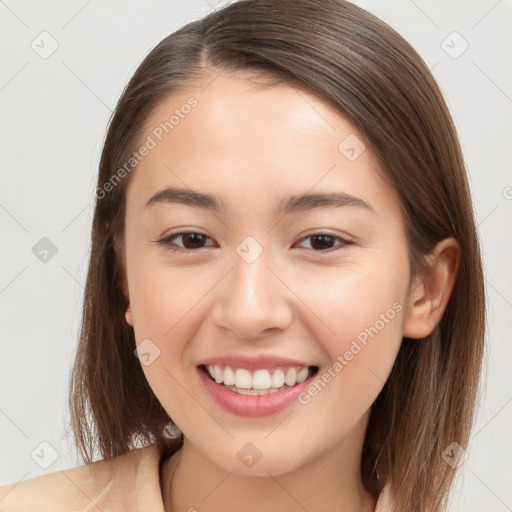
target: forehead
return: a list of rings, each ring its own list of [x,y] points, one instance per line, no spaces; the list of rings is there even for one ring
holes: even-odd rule
[[[152,148],[138,164],[131,181],[128,194],[147,200],[165,184],[210,191],[219,196],[230,196],[229,191],[236,191],[238,201],[276,194],[282,197],[300,193],[341,189],[348,193],[358,191],[358,197],[379,194],[383,201],[397,201],[384,178],[378,164],[363,137],[349,120],[331,105],[317,96],[286,83],[268,85],[268,80],[256,79],[251,75],[223,72],[204,76],[185,90],[175,92],[159,103],[147,120],[141,143],[150,139]]]

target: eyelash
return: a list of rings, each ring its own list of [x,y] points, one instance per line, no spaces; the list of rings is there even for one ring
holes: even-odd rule
[[[173,240],[186,235],[200,235],[211,240],[210,237],[198,232],[178,232],[156,242],[168,250],[175,252],[187,253],[199,251],[207,247],[205,247],[190,249],[180,247],[173,243]],[[322,236],[326,236],[341,242],[339,246],[325,250],[318,250],[306,248],[301,249],[312,250],[318,253],[329,253],[337,250],[344,249],[353,244],[352,242],[338,236],[328,233],[321,232],[317,233],[314,233],[305,237],[298,242],[311,238]]]

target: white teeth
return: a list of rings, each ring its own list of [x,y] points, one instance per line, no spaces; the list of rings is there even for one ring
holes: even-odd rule
[[[252,378],[252,388],[254,389],[261,390],[268,389],[272,387],[271,376],[267,370],[256,370]]]
[[[223,377],[223,381],[225,385],[234,385],[235,383],[235,375],[232,369],[228,366],[227,365],[224,369]]]
[[[289,386],[294,386],[296,382],[297,372],[295,368],[290,368],[287,373],[285,379],[285,383]]]
[[[285,376],[283,370],[282,370],[278,368],[278,369],[273,372],[271,383],[273,388],[278,388],[283,386],[285,382]]]
[[[301,383],[305,381],[307,378],[309,374],[309,369],[305,367],[298,372],[297,371],[296,381],[297,383]]]
[[[273,388],[262,390],[237,388],[233,386],[229,386],[228,388],[240,394],[249,395],[265,395],[273,393],[279,391],[279,389]]]
[[[249,370],[242,368],[234,369],[228,366],[211,365],[206,367],[209,374],[217,383],[222,383],[226,386],[233,388],[243,394],[257,395],[261,395],[275,392],[284,387],[291,387],[305,381],[309,375],[309,367],[298,368],[294,366],[287,369],[279,368],[272,370],[263,369],[255,370],[252,374]]]
[[[250,373],[248,370],[240,368],[236,370],[235,377],[235,385],[237,388],[248,389],[252,388],[252,378]]]

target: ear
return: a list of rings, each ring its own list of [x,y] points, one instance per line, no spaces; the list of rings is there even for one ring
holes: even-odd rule
[[[440,321],[445,310],[452,292],[460,264],[460,246],[454,238],[447,238],[438,243],[433,251],[427,258],[429,268],[425,277],[418,280],[411,286],[403,333],[404,337],[419,339],[429,335]]]
[[[125,315],[126,321],[129,325],[133,327],[134,326],[133,315],[131,308],[130,303],[129,293],[127,280],[125,271],[124,273],[123,271],[121,287],[122,285],[122,288],[124,297],[127,304],[127,308],[125,312]]]
[[[124,298],[127,304],[127,308],[125,312],[125,317],[126,321],[132,328],[134,324],[133,319],[133,314],[130,305],[129,291],[126,273],[126,267],[123,256],[119,256],[123,254],[123,246],[117,237],[114,237],[114,246],[118,261],[121,262],[121,270],[122,274],[121,279],[121,286]]]
[[[125,318],[127,323],[132,327],[134,326],[133,314],[131,308],[129,304],[125,313]]]

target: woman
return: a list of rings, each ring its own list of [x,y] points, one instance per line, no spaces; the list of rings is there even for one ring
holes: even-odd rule
[[[163,40],[140,65],[120,99],[108,130],[101,158],[81,335],[70,391],[72,426],[86,466],[40,477],[2,488],[3,509],[207,511],[274,508],[279,510],[402,511],[444,510],[456,469],[463,458],[473,420],[484,340],[484,297],[480,255],[464,164],[452,120],[435,80],[416,52],[390,27],[358,7],[341,0],[243,0],[189,24]],[[92,464],[96,451],[103,460]]]

